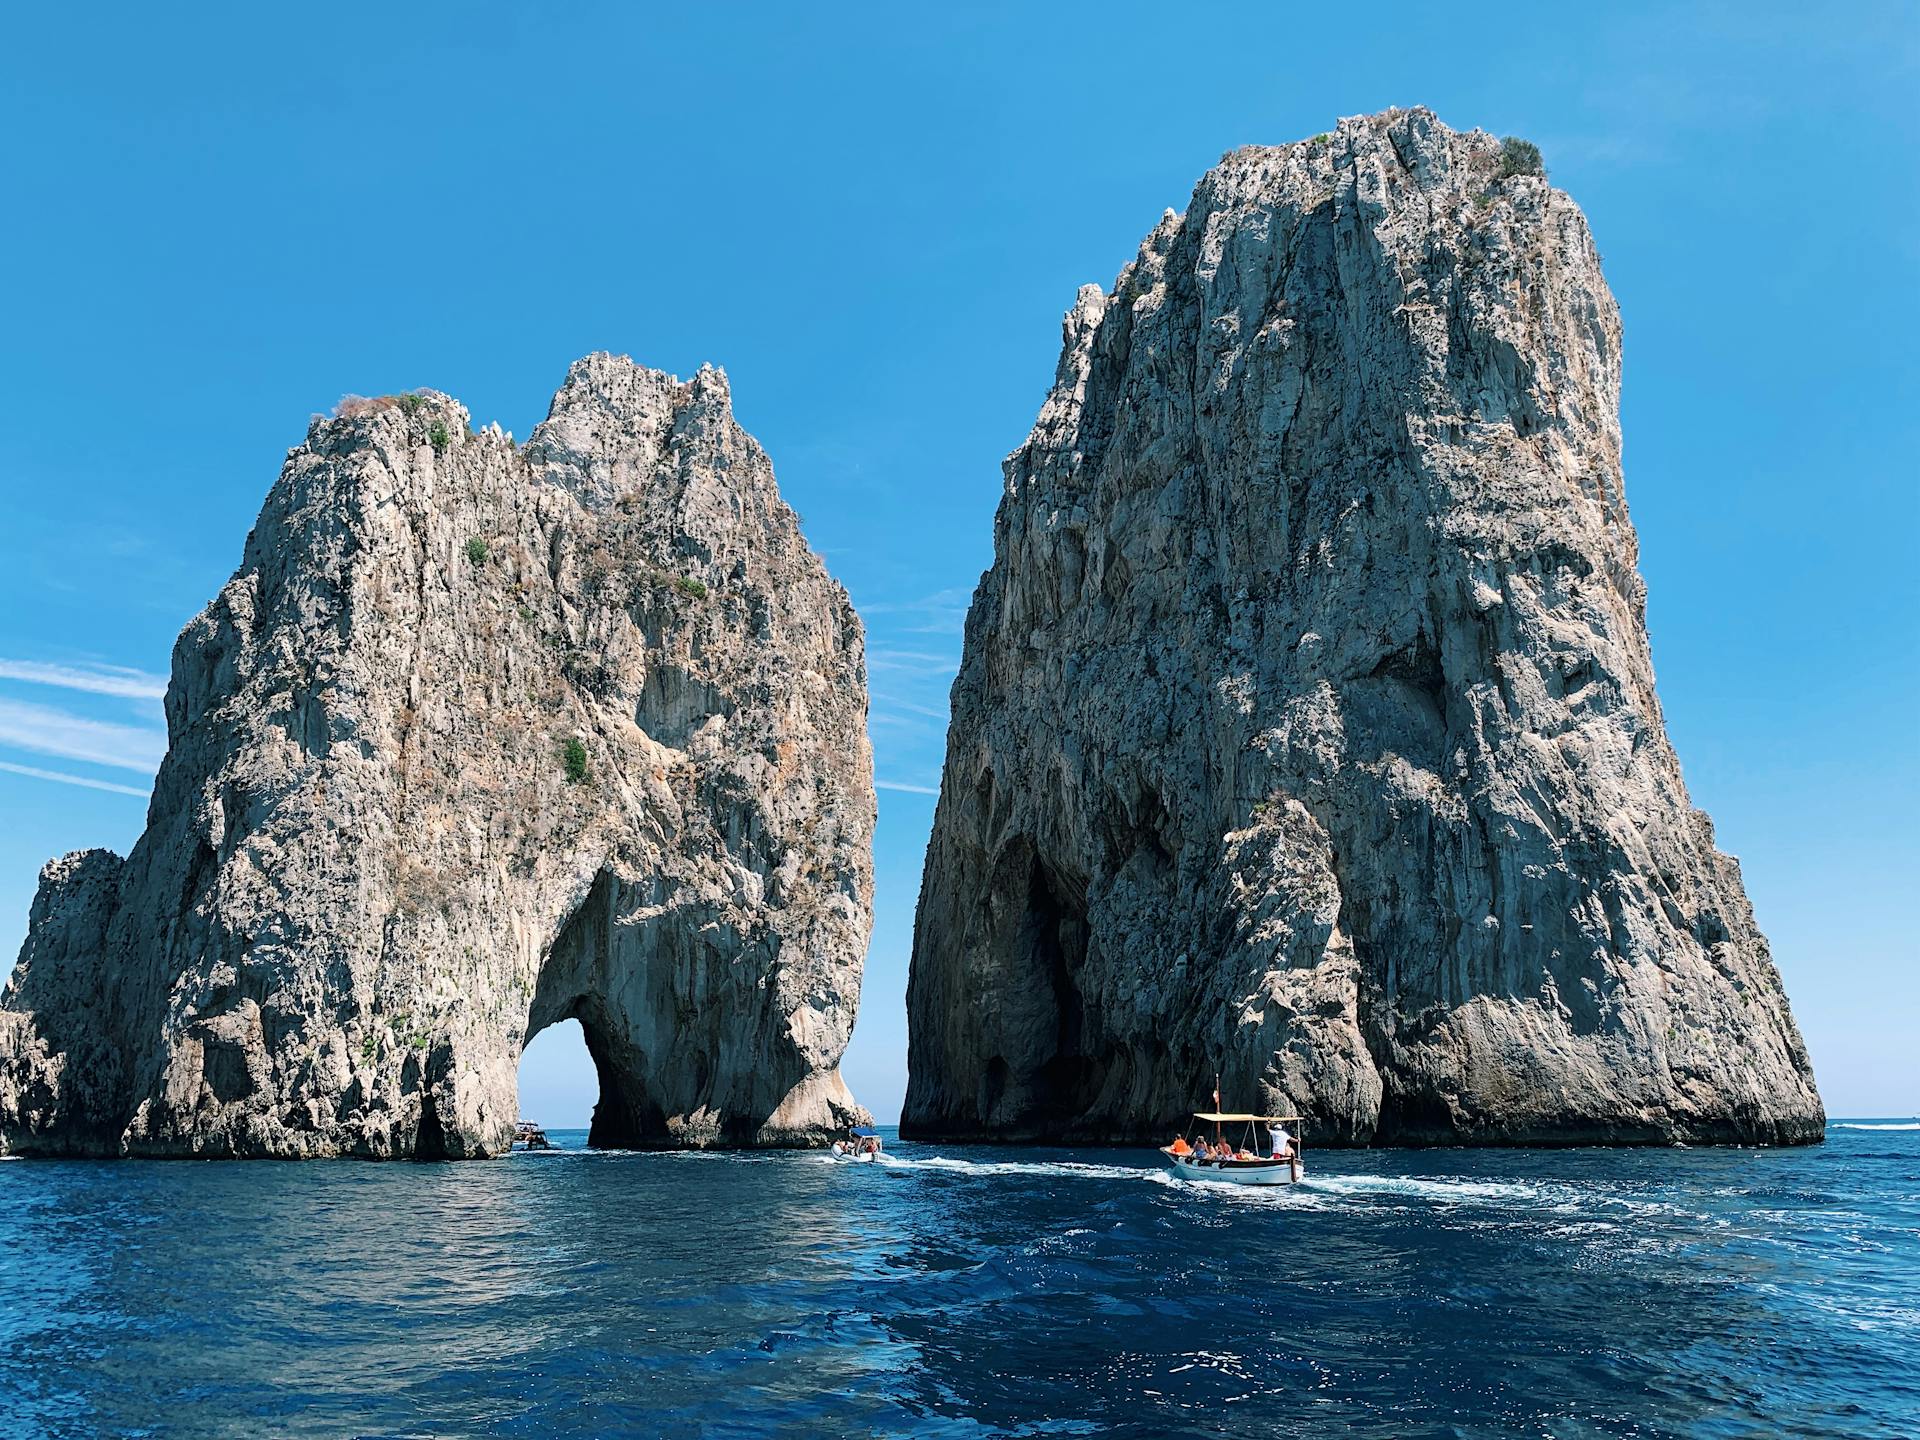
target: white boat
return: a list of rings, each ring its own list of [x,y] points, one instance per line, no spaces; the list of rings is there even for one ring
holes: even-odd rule
[[[845,1140],[836,1139],[828,1151],[835,1159],[869,1163],[878,1163],[881,1157],[882,1142],[876,1129],[867,1126],[853,1127]]]
[[[1270,1132],[1292,1127],[1284,1155],[1258,1154],[1249,1143],[1236,1148],[1233,1159],[1216,1158],[1200,1152],[1199,1147],[1207,1144],[1203,1132],[1198,1145],[1181,1152],[1188,1138],[1183,1134],[1175,1145],[1161,1147],[1177,1175],[1184,1179],[1241,1185],[1277,1185],[1295,1183],[1305,1178],[1299,1118],[1196,1111],[1194,1120],[1214,1126],[1216,1145],[1222,1141],[1222,1126],[1245,1124],[1248,1142],[1258,1138],[1254,1127],[1265,1126]]]

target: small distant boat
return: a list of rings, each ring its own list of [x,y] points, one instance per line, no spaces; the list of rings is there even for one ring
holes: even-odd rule
[[[524,1150],[533,1151],[551,1150],[555,1148],[541,1127],[533,1121],[520,1120],[516,1128],[514,1145]]]
[[[1184,1179],[1243,1185],[1278,1185],[1298,1182],[1304,1178],[1300,1117],[1213,1112],[1195,1112],[1193,1119],[1200,1123],[1197,1139],[1190,1141],[1184,1133],[1172,1145],[1161,1147],[1177,1175]],[[1245,1142],[1235,1147],[1224,1139],[1224,1127],[1245,1125]],[[1256,1127],[1266,1127],[1269,1144],[1261,1148]],[[1214,1141],[1208,1142],[1203,1130],[1206,1125],[1214,1127]],[[1223,1145],[1231,1151],[1231,1159],[1217,1153]],[[1277,1147],[1270,1142],[1277,1135],[1283,1142]]]
[[[869,1126],[851,1127],[847,1139],[836,1139],[829,1149],[835,1158],[860,1162],[876,1163],[881,1159],[882,1142],[877,1130]]]

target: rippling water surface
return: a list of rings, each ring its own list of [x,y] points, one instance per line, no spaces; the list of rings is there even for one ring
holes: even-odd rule
[[[8,1162],[0,1165],[0,1428],[18,1435],[1206,1435],[1910,1435],[1920,1431],[1920,1124],[1847,1121],[1807,1151],[1311,1152],[1308,1184],[1265,1192],[1172,1181],[1150,1152],[895,1147],[884,1166],[846,1164],[815,1154],[723,1156],[592,1153],[563,1131],[566,1152],[465,1165]]]

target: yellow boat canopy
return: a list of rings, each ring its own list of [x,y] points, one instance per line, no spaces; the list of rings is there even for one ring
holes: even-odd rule
[[[1299,1116],[1267,1116],[1251,1114],[1235,1114],[1195,1112],[1193,1118],[1202,1121],[1220,1123],[1232,1123],[1295,1124],[1299,1123]]]

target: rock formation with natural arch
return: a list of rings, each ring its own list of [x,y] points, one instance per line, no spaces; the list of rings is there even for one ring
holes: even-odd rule
[[[601,1077],[591,1141],[626,1146],[808,1144],[861,1117],[837,1070],[853,1024],[871,919],[873,798],[862,630],[844,592],[806,545],[763,451],[733,420],[725,375],[705,368],[688,383],[604,354],[579,361],[524,449],[435,391],[346,402],[290,453],[230,582],[178,640],[166,702],[169,743],[142,837],[126,859],[94,849],[46,867],[18,965],[0,1001],[0,1147],[17,1152],[220,1156],[488,1156],[510,1147],[521,1049],[545,1025],[577,1016]]]
[[[1636,541],[1624,501],[1619,424],[1621,326],[1583,215],[1543,177],[1532,145],[1449,129],[1421,109],[1348,120],[1313,140],[1232,152],[1153,230],[1110,294],[1088,286],[1068,315],[1057,379],[1029,439],[1007,462],[992,563],[973,600],[916,926],[909,994],[909,1087],[902,1132],[927,1137],[1161,1141],[1223,1078],[1228,1106],[1305,1114],[1310,1138],[1348,1143],[1537,1143],[1818,1140],[1824,1119],[1805,1051],[1734,862],[1689,799],[1654,690]]]

